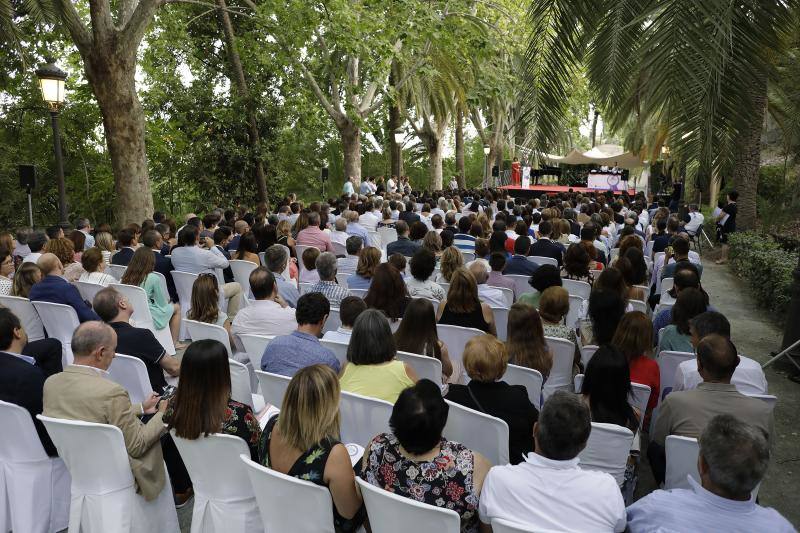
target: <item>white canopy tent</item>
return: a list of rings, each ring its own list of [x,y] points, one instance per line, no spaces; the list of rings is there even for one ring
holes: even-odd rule
[[[645,165],[638,156],[631,152],[625,152],[622,146],[617,145],[605,144],[597,146],[586,152],[581,152],[576,149],[574,149],[564,156],[560,156],[548,154],[544,154],[543,160],[549,164],[560,164],[576,165],[589,164],[613,166],[630,169],[642,167]]]

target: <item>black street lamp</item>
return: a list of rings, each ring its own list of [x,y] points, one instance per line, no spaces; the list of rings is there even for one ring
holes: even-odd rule
[[[49,106],[52,126],[58,191],[59,224],[65,227],[68,225],[68,210],[67,205],[60,134],[59,110],[65,99],[65,82],[67,78],[67,74],[55,65],[52,59],[47,59],[47,63],[41,66],[36,72],[43,99]]]

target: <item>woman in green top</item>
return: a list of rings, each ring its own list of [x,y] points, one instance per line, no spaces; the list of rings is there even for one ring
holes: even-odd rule
[[[672,323],[659,332],[658,352],[665,351],[675,351],[693,353],[694,349],[691,342],[691,335],[689,329],[689,321],[707,310],[707,296],[700,290],[696,288],[687,288],[681,290],[672,309]]]
[[[518,297],[517,301],[531,306],[538,310],[542,293],[548,288],[554,286],[562,287],[562,279],[559,271],[557,267],[552,265],[541,265],[531,276],[529,283],[535,290],[534,292],[526,293]]]
[[[122,278],[120,283],[141,287],[145,291],[149,304],[150,312],[152,316],[155,329],[160,330],[170,326],[173,342],[177,344],[181,314],[179,305],[170,303],[168,296],[163,289],[159,276],[154,272],[155,264],[155,252],[149,247],[141,246],[134,254]]]

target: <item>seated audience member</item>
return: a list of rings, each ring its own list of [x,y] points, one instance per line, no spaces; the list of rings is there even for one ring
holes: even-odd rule
[[[460,251],[455,246],[449,246],[444,249],[440,261],[440,275],[435,281],[438,283],[450,283],[452,275],[455,271],[463,266],[463,257]]]
[[[67,281],[72,282],[80,278],[84,271],[81,264],[76,261],[74,246],[71,240],[63,238],[52,239],[43,247],[43,252],[47,253],[51,253],[58,257],[64,268],[63,276]]]
[[[658,347],[658,352],[665,351],[693,352],[689,327],[689,321],[696,316],[706,311],[707,305],[705,294],[698,289],[688,288],[681,291],[672,309],[672,323],[659,332]]]
[[[664,448],[666,438],[669,434],[698,438],[703,429],[716,414],[731,414],[762,431],[771,439],[773,438],[773,422],[772,407],[762,400],[746,396],[737,391],[731,380],[732,376],[739,361],[736,348],[730,340],[720,335],[712,334],[701,339],[697,346],[697,369],[704,381],[695,389],[670,393],[661,403],[652,434],[652,440],[648,448],[648,456],[655,477],[658,482],[663,482],[666,462]]]
[[[130,324],[130,319],[133,314],[133,307],[125,296],[113,288],[106,288],[96,294],[93,303],[94,308],[102,320],[108,324],[116,333],[117,343],[117,353],[137,357],[144,362],[153,392],[161,393],[167,385],[164,375],[164,371],[171,376],[176,377],[180,375],[180,363],[177,358],[166,354],[164,348],[149,329],[135,327]]]
[[[336,220],[330,233],[330,237],[331,243],[339,243],[341,246],[346,247],[346,242],[349,237],[346,231],[347,222],[344,218],[340,217],[336,219]]]
[[[451,384],[446,399],[467,407],[504,420],[509,426],[509,456],[511,464],[517,464],[524,460],[524,456],[533,451],[532,433],[534,424],[538,417],[538,411],[529,400],[526,388],[522,385],[511,385],[501,380],[508,367],[508,355],[502,342],[492,335],[483,335],[470,338],[466,345],[463,354],[463,364],[470,381],[465,385]]]
[[[387,255],[390,255],[394,253],[399,253],[407,257],[413,256],[415,252],[421,248],[421,244],[409,239],[409,227],[404,221],[400,220],[396,222],[395,226],[398,236],[398,240],[388,244],[387,247]]]
[[[347,285],[349,289],[369,289],[375,270],[380,263],[381,259],[381,253],[379,249],[374,247],[368,247],[361,250],[359,257],[358,264],[355,273],[351,275],[347,278]]]
[[[660,374],[658,363],[650,357],[652,350],[652,333],[651,324],[646,314],[639,311],[627,312],[620,321],[612,339],[611,344],[619,350],[628,362],[631,382],[642,384],[650,387],[650,394],[647,406],[647,416],[645,420],[646,426],[650,414],[657,404],[660,391]]]
[[[337,257],[331,252],[325,252],[317,256],[315,263],[315,271],[320,279],[306,291],[322,293],[329,300],[331,307],[339,307],[341,302],[349,296],[348,289],[337,284],[336,278],[337,272]]]
[[[452,275],[448,292],[446,299],[441,302],[438,309],[437,322],[441,324],[447,324],[478,329],[496,336],[496,329],[492,310],[489,305],[480,301],[477,284],[474,277],[470,271],[464,268],[459,268]]]
[[[517,301],[539,308],[540,304],[540,300],[545,290],[553,286],[562,287],[563,283],[559,271],[558,267],[550,265],[541,265],[531,276],[527,283],[535,289],[533,292],[528,292],[518,296]]]
[[[316,270],[316,260],[320,255],[320,251],[315,248],[307,248],[302,252],[301,260],[303,267],[300,271],[298,281],[302,283],[317,283],[319,280],[319,275]]]
[[[624,355],[612,345],[602,345],[594,354],[587,365],[584,378],[580,392],[584,401],[589,407],[592,421],[596,422],[613,424],[628,428],[634,433],[638,430],[640,415],[629,403],[629,398],[632,392],[629,367]]]
[[[11,295],[13,289],[14,261],[11,249],[0,247],[0,295]]]
[[[401,277],[405,280],[405,273],[407,269],[408,262],[405,256],[398,253],[394,253],[389,256],[386,262],[394,267],[400,273]]]
[[[157,272],[163,275],[166,281],[170,301],[177,302],[178,298],[171,273],[174,269],[171,260],[162,253],[165,243],[161,233],[155,230],[149,230],[142,235],[142,244],[153,251],[155,262],[154,272]]]
[[[621,271],[614,267],[610,267],[603,270],[596,279],[592,287],[592,292],[600,290],[610,291],[618,294],[624,303],[626,312],[633,311],[633,307],[629,301],[630,288],[627,284]],[[587,298],[582,304],[579,313],[579,317],[582,321],[588,317],[588,312],[589,302]]]
[[[68,305],[74,309],[80,322],[100,319],[88,303],[83,300],[76,287],[62,277],[63,267],[60,260],[53,253],[43,253],[37,263],[43,274],[42,280],[30,287],[29,296],[30,301],[42,301]]]
[[[26,241],[30,251],[23,259],[23,263],[37,263],[42,254],[42,250],[48,241],[48,238],[45,232],[38,230],[31,232]]]
[[[376,266],[370,286],[364,300],[369,308],[380,310],[393,324],[401,319],[410,300],[404,281],[399,271],[389,263],[383,263]]]
[[[238,251],[239,243],[242,236],[250,231],[250,227],[247,221],[242,219],[240,219],[235,222],[233,227],[234,233],[229,241],[225,247],[227,251],[236,250]]]
[[[740,393],[749,395],[754,394],[768,394],[768,388],[767,381],[761,365],[756,361],[745,356],[739,355],[739,361],[731,378],[731,382]],[[695,350],[700,340],[708,335],[715,334],[730,339],[730,323],[721,313],[710,311],[698,315],[689,321],[689,328],[691,336],[691,343]],[[694,359],[681,362],[675,374],[673,391],[688,390],[695,389],[703,380],[698,371],[697,363]]]
[[[261,435],[259,446],[260,462],[267,467],[287,475],[313,482],[330,490],[333,506],[334,531],[356,531],[364,520],[365,516],[362,499],[355,482],[355,476],[347,449],[339,440],[340,430],[339,404],[340,392],[338,379],[335,372],[325,365],[315,364],[298,370],[288,385],[279,413],[268,421]]]
[[[439,234],[435,231],[428,231],[425,236],[422,242],[422,246],[427,249],[431,251],[437,259],[438,259],[442,252],[443,251],[442,240]]]
[[[651,238],[653,243],[652,251],[653,255],[660,252],[664,252],[670,241],[670,235],[666,233],[667,223],[666,218],[661,218],[656,224],[657,233]]]
[[[634,281],[637,274],[630,260],[626,257],[619,257],[614,264],[614,268],[619,271],[627,288],[627,300],[635,300],[643,302],[647,301],[647,296],[643,288],[634,286]]]
[[[490,467],[488,460],[480,454],[457,442],[446,440],[442,434],[448,416],[449,406],[442,397],[439,385],[424,378],[413,386],[404,390],[395,403],[389,422],[391,433],[382,433],[373,438],[365,450],[360,476],[369,483],[398,495],[457,512],[461,518],[462,531],[474,531],[477,526],[478,503],[486,473]]]
[[[154,273],[155,259],[153,251],[146,246],[142,246],[134,253],[120,281],[121,284],[132,285],[143,289],[147,298],[149,310],[153,321],[153,325],[156,330],[163,330],[169,326],[173,342],[177,344],[180,327],[181,314],[180,305],[169,302],[169,294],[163,290],[161,280],[158,275]]]
[[[561,277],[565,279],[587,282],[592,285],[594,281],[593,275],[590,271],[590,267],[594,266],[586,250],[582,245],[576,243],[569,246],[564,256],[564,264],[560,272]]]
[[[315,364],[326,364],[332,368],[338,373],[340,369],[340,364],[334,353],[320,344],[319,338],[330,311],[330,305],[327,299],[321,293],[308,293],[301,296],[295,310],[297,329],[289,334],[277,337],[269,343],[261,359],[261,369],[268,372],[292,377],[300,369]]]
[[[690,489],[657,490],[642,498],[627,509],[628,530],[632,533],[645,533],[668,527],[673,531],[767,531],[777,533],[789,533],[797,530],[775,510],[758,505],[750,494],[764,478],[770,461],[770,447],[766,436],[760,428],[750,425],[730,414],[719,414],[710,419],[699,437],[698,469],[701,483],[689,477]]]
[[[539,312],[534,307],[518,302],[511,306],[508,316],[507,339],[505,346],[508,356],[508,362],[515,365],[538,370],[546,381],[552,367],[553,362],[551,354],[545,340],[545,335]]]
[[[539,315],[542,321],[543,332],[545,337],[550,337],[566,339],[576,344],[577,351],[577,336],[574,327],[569,327],[564,324],[565,318],[569,310],[569,294],[565,288],[558,286],[553,286],[548,288],[543,292],[539,301]]]
[[[525,236],[521,236],[514,241],[514,254],[507,262],[503,272],[504,275],[520,275],[531,276],[540,266],[539,264],[529,260],[527,258],[530,247],[530,239]]]
[[[388,321],[384,314],[374,309],[367,309],[359,315],[355,322],[347,352],[347,362],[344,367],[340,380],[342,390],[376,398],[394,403],[402,390],[413,385],[418,379],[414,370],[407,364],[395,359],[396,347]]]
[[[539,236],[537,241],[531,245],[528,255],[547,257],[555,259],[558,263],[559,269],[563,263],[564,248],[563,245],[551,239],[553,231],[553,224],[548,220],[543,220],[539,226]]]
[[[474,252],[476,237],[470,234],[472,223],[469,216],[462,216],[457,222],[458,230],[454,236],[453,246],[464,252]]]
[[[426,248],[420,248],[411,259],[411,277],[406,279],[405,283],[409,296],[413,298],[423,298],[441,300],[445,298],[446,294],[443,288],[438,284],[434,282],[431,278],[435,270],[436,262],[436,256],[432,251]]]
[[[29,412],[40,440],[48,456],[57,456],[57,451],[43,425],[36,417],[43,410],[42,397],[45,380],[50,376],[62,371],[62,354],[61,343],[55,339],[44,339],[29,343],[25,332],[17,316],[6,308],[0,308],[0,400],[21,406]],[[5,431],[11,431],[7,427]]]
[[[580,321],[580,327],[581,345],[585,346],[592,345],[600,346],[611,342],[618,325],[626,311],[625,302],[616,291],[605,289],[594,289],[590,294],[587,319]],[[604,273],[613,269],[609,267]]]
[[[112,234],[107,231],[99,231],[95,235],[95,246],[100,250],[106,264],[111,264],[111,258],[116,251]]]
[[[317,249],[323,252],[328,251],[332,252],[333,248],[330,236],[320,228],[320,213],[312,210],[308,215],[308,226],[299,232],[296,239],[296,245],[303,246],[309,246]]]
[[[260,266],[259,248],[258,241],[254,232],[250,231],[241,236],[232,259],[237,260],[241,260],[250,262],[258,266]],[[220,251],[225,255],[224,247]]]
[[[354,296],[347,296],[340,301],[339,313],[341,324],[336,330],[332,330],[325,333],[322,338],[325,340],[349,344],[355,319],[368,307],[361,298]]]
[[[14,276],[12,291],[12,295],[24,298],[29,298],[30,291],[34,284],[37,284],[42,278],[42,271],[37,263],[22,263],[17,270]]]
[[[258,461],[258,448],[261,435],[259,423],[250,406],[231,399],[231,378],[227,350],[219,341],[208,339],[192,342],[182,357],[180,382],[163,415],[163,421],[169,429],[174,429],[178,437],[190,440],[216,433],[238,436],[247,444],[252,461]]]
[[[676,299],[680,292],[691,287],[702,291],[702,290],[695,266],[689,262],[681,265],[674,275],[674,283],[673,288],[668,291],[669,295]],[[656,308],[657,312],[654,316],[653,323],[653,332],[654,340],[657,341],[658,332],[672,323],[672,305],[662,309]],[[657,298],[660,300],[660,294],[650,298],[652,299]],[[709,305],[706,310],[714,310]],[[706,294],[706,302],[708,305],[708,297]]]
[[[372,245],[371,241],[370,241],[367,229],[359,223],[359,214],[355,211],[345,211],[342,215],[348,221],[346,229],[347,233],[352,236],[357,236],[361,238],[364,248]]]
[[[435,358],[442,362],[442,374],[445,379],[452,375],[452,365],[447,347],[438,337],[435,312],[433,305],[430,301],[423,298],[414,298],[407,306],[403,319],[394,335],[397,350]]]
[[[118,250],[111,259],[111,264],[118,265],[127,266],[138,246],[138,243],[134,231],[130,228],[122,228],[117,235],[117,242]]]
[[[241,349],[243,347],[238,335],[249,334],[271,336],[288,335],[297,328],[295,312],[279,294],[275,275],[264,267],[259,267],[252,271],[249,277],[250,288],[255,300],[251,302],[236,315],[231,326],[231,333]]]
[[[504,277],[503,272],[507,261],[505,253],[494,252],[489,257],[489,264],[491,271],[488,276],[486,284],[493,287],[505,288],[514,291],[515,289],[515,284],[511,279]]]
[[[141,404],[131,404],[128,393],[124,388],[107,377],[107,371],[115,355],[117,343],[115,330],[99,321],[90,321],[78,327],[72,337],[71,346],[74,356],[74,364],[67,366],[64,371],[48,378],[44,385],[43,400],[43,415],[50,417],[114,425],[121,430],[129,458],[137,492],[148,501],[154,501],[164,488],[166,478],[163,466],[164,458],[159,441],[166,431],[161,415],[167,406],[166,402],[158,403],[159,398],[155,393]],[[144,414],[153,415],[145,425],[137,417]],[[174,489],[179,489],[172,480]]]
[[[266,269],[272,274],[275,281],[278,293],[281,297],[290,307],[294,308],[300,295],[296,283],[285,279],[282,274],[287,268],[291,259],[284,245],[275,244],[271,246],[266,250],[265,255]]]
[[[659,276],[662,280],[666,278],[673,277],[677,269],[681,263],[691,262],[689,258],[690,245],[688,240],[682,237],[677,237],[672,244],[672,254],[665,253],[663,265]],[[692,263],[697,270],[698,278],[702,277],[703,268],[702,264],[696,263]],[[674,262],[669,261],[674,258]]]
[[[347,256],[337,260],[337,267],[340,272],[351,274],[355,272],[357,268],[360,254],[363,248],[363,240],[357,236],[349,236],[346,241],[345,247],[346,245]]]
[[[205,323],[212,324],[223,327],[230,333],[231,327],[231,322],[226,313],[220,310],[219,305],[219,284],[215,275],[199,275],[194,282],[192,288],[190,307],[187,313],[187,319]]]
[[[57,225],[54,225],[46,227],[45,232],[49,240],[59,239],[60,238],[64,238],[64,230],[61,226]]]
[[[487,265],[483,260],[476,260],[469,265],[469,269],[476,281],[479,299],[492,307],[508,308],[509,306],[505,296],[502,291],[494,287],[490,287],[487,283],[489,273]]]
[[[98,248],[94,247],[88,249],[82,254],[81,261],[84,271],[81,275],[78,281],[97,284],[106,287],[112,283],[117,283],[117,280],[112,276],[105,273],[106,263],[101,252]]]

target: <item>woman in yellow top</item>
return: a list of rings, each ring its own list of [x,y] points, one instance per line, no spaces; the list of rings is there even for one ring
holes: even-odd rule
[[[381,311],[374,309],[367,309],[360,314],[354,324],[347,353],[347,362],[340,376],[340,384],[342,390],[395,403],[401,391],[415,384],[419,379],[412,367],[401,361],[395,360],[396,346],[387,318]]]

